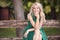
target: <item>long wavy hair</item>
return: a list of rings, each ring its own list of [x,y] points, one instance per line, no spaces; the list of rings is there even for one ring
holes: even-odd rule
[[[43,7],[41,3],[37,2],[33,3],[30,9],[29,15],[30,14],[31,15],[33,13],[32,8],[33,10],[34,5],[38,6],[41,11],[39,13],[41,20],[42,18],[44,22],[46,22],[45,15],[43,11]]]

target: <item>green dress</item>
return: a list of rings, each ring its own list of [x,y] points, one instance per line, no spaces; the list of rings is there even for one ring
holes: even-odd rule
[[[35,31],[32,31],[28,33],[27,38],[26,38],[23,36],[23,40],[33,40],[34,32]],[[42,35],[42,40],[48,40],[48,39],[42,26],[40,30],[40,31]],[[33,27],[28,19],[28,24],[25,28],[23,32],[23,34],[28,30],[28,29],[33,28]],[[32,17],[34,21],[35,22],[36,22],[36,18],[33,14]]]

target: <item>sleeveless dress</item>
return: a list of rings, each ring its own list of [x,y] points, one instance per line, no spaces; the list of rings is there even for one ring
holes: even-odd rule
[[[30,31],[27,36],[27,38],[26,38],[23,36],[23,40],[33,40],[34,32],[35,31]],[[42,36],[42,40],[48,40],[47,35],[46,35],[44,30],[42,26],[40,30]],[[28,29],[33,28],[33,27],[29,20],[28,19],[28,24],[25,28],[23,32],[23,34],[24,36],[24,34]],[[33,21],[36,22],[36,17],[33,15],[32,14]]]

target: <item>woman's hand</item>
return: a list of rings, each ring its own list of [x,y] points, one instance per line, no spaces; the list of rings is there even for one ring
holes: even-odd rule
[[[30,31],[34,31],[34,28],[30,28],[32,29],[28,29],[24,34],[25,37],[27,37],[27,36]]]
[[[39,14],[35,14],[36,18],[39,18]]]
[[[29,32],[28,30],[24,33],[24,36],[26,39]]]

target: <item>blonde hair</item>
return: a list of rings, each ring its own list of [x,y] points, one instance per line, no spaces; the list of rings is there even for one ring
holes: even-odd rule
[[[44,22],[46,22],[45,15],[43,11],[43,8],[41,3],[37,2],[36,2],[32,4],[29,14],[31,15],[33,13],[32,8],[33,10],[34,5],[37,5],[40,9],[41,10],[39,14],[40,14],[41,20],[42,18]]]

